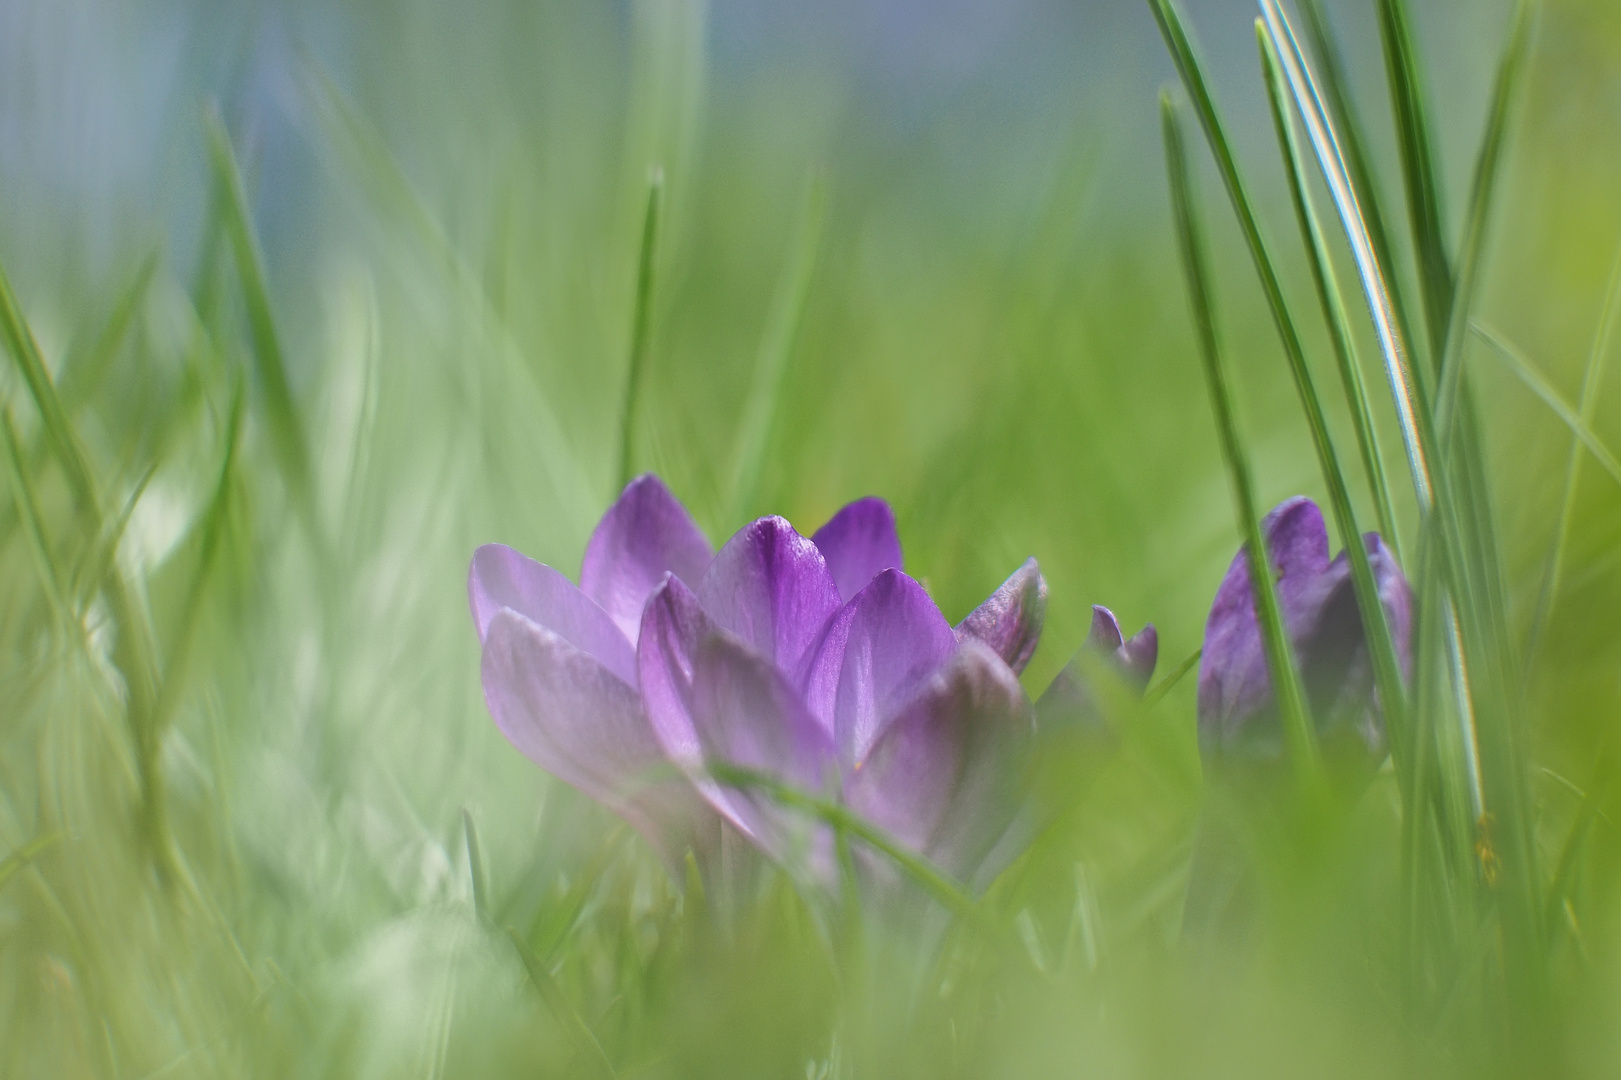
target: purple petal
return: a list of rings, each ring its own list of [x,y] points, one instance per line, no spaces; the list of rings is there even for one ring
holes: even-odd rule
[[[559,635],[580,650],[593,657],[632,688],[637,684],[635,657],[631,643],[606,613],[562,574],[504,545],[490,544],[478,548],[471,563],[468,585],[470,605],[481,643],[486,642],[489,626],[501,610],[507,607]]]
[[[732,765],[764,773],[804,791],[820,792],[837,779],[837,763],[832,741],[820,723],[810,715],[799,695],[778,670],[726,632],[713,632],[700,641],[695,658],[692,717],[706,765]],[[713,805],[769,853],[781,857],[794,824],[805,824],[796,811],[783,809],[769,793],[727,785],[723,779],[719,784],[701,783],[699,787]]]
[[[1046,609],[1048,590],[1035,559],[1031,557],[985,601],[962,621],[955,630],[959,641],[971,636],[990,646],[1017,673],[1022,672],[1037,647]]]
[[[874,496],[852,502],[840,509],[811,539],[823,556],[843,602],[848,602],[884,569],[903,569],[903,559],[893,513],[887,502]]]
[[[672,865],[679,863],[695,829],[708,814],[684,780],[670,782],[667,758],[647,722],[633,687],[557,633],[508,608],[498,612],[488,623],[482,663],[482,678],[486,701],[497,726],[515,747],[547,771],[602,803],[634,825]]]
[[[1148,624],[1133,637],[1125,641],[1116,654],[1124,674],[1141,690],[1146,690],[1157,663],[1158,645],[1157,630],[1153,624]]]
[[[1057,675],[1037,703],[1037,713],[1044,728],[1076,724],[1091,728],[1106,727],[1090,690],[1082,653],[1089,653],[1111,665],[1120,676],[1139,693],[1145,690],[1157,661],[1157,631],[1151,623],[1128,640],[1123,637],[1117,618],[1108,607],[1094,604],[1092,621],[1088,636],[1076,654]]]
[[[1209,739],[1223,741],[1248,719],[1271,706],[1271,684],[1258,624],[1246,550],[1240,548],[1219,587],[1207,621],[1198,685],[1198,713],[1201,732]],[[1328,566],[1328,537],[1321,513],[1309,499],[1297,496],[1281,504],[1263,519],[1262,530],[1276,577],[1276,586],[1286,628],[1292,641],[1314,621],[1325,595],[1321,576]]]
[[[828,620],[840,607],[839,593],[818,548],[778,516],[756,520],[731,538],[716,556],[696,590],[704,611],[718,626],[736,635],[748,646],[786,672],[797,672]]]
[[[700,762],[703,754],[693,719],[693,683],[697,648],[703,639],[714,632],[714,626],[702,610],[695,594],[678,578],[671,575],[650,595],[643,614],[636,655],[642,702],[653,733],[670,758],[690,767]]]
[[[950,656],[957,644],[953,631],[921,584],[892,568],[877,575],[830,622],[809,663],[803,682],[807,705],[833,735],[842,757],[847,763],[861,760],[895,710],[914,694],[918,686]]]
[[[647,474],[632,480],[599,522],[586,547],[580,577],[580,589],[606,611],[634,645],[639,631],[642,611],[648,597],[669,572],[694,585],[700,580],[712,557],[712,547],[684,507],[655,475]]]
[[[1031,706],[1013,672],[991,649],[974,639],[966,640],[889,725],[845,786],[852,808],[965,881],[1009,826],[1019,804],[1018,791],[1033,730]]]
[[[692,773],[698,790],[711,805],[768,852],[781,856],[789,817],[770,807],[770,800],[751,792],[719,784],[702,776],[707,760],[769,772],[790,783],[818,791],[834,761],[830,738],[773,666],[717,627],[703,612],[695,596],[679,579],[671,577],[648,600],[637,650],[643,701],[654,736],[668,755]]]

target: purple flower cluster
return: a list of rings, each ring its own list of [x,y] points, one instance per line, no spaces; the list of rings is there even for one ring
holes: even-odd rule
[[[472,613],[483,647],[482,675],[487,703],[500,730],[529,758],[630,821],[673,867],[692,849],[704,856],[732,829],[774,858],[827,862],[827,836],[738,775],[738,769],[845,805],[961,881],[973,879],[1020,811],[1022,775],[1041,719],[1094,713],[1079,655],[1033,707],[1018,678],[1039,643],[1047,587],[1033,558],[954,628],[920,584],[906,574],[892,512],[877,498],[850,503],[808,539],[779,516],[752,521],[715,552],[680,502],[652,475],[633,480],[597,526],[586,548],[578,588],[561,573],[500,544],[478,549],[468,578]],[[1371,702],[1366,656],[1343,555],[1330,564],[1321,516],[1308,500],[1294,500],[1272,513],[1266,525],[1289,623],[1316,707],[1377,743],[1377,705]],[[1226,748],[1268,712],[1270,693],[1242,554],[1230,569],[1211,614],[1199,687],[1200,727],[1208,746]],[[1109,609],[1097,607],[1086,649],[1140,692],[1156,665],[1157,635],[1152,625],[1127,640]],[[1405,582],[1376,536],[1368,541],[1404,655],[1410,605]]]

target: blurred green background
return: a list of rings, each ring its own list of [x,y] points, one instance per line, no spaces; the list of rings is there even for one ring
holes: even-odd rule
[[[1002,949],[983,947],[933,981],[900,931],[853,974],[783,886],[735,926],[709,927],[633,836],[509,748],[483,707],[463,576],[474,546],[497,539],[574,574],[589,531],[614,494],[638,245],[650,169],[662,165],[667,189],[633,466],[661,474],[718,543],[757,513],[782,513],[808,533],[849,498],[878,493],[896,506],[909,567],[956,621],[1032,553],[1052,586],[1047,631],[1025,683],[1036,695],[1082,641],[1094,602],[1160,630],[1162,672],[1198,647],[1209,599],[1238,542],[1175,257],[1158,138],[1155,93],[1173,74],[1146,6],[1126,0],[528,3],[238,3],[9,0],[0,5],[0,252],[113,515],[129,514],[114,544],[163,670],[166,723],[156,758],[180,865],[179,883],[155,876],[141,841],[139,763],[125,728],[105,603],[89,593],[81,642],[54,622],[28,531],[8,512],[0,562],[0,855],[46,836],[51,845],[0,885],[0,1074],[8,1076],[593,1076],[583,1023],[622,1076],[1425,1075],[1493,1066],[1484,1010],[1403,1018],[1388,984],[1397,862],[1389,792],[1378,785],[1312,885],[1278,885],[1288,916],[1258,956],[1189,959],[1174,947],[1184,865],[1201,792],[1190,678],[1104,763],[1074,763],[1079,800]],[[1575,401],[1621,239],[1621,12],[1607,0],[1544,2],[1478,309]],[[1621,661],[1621,497],[1590,462],[1581,481],[1560,593],[1530,686],[1536,799],[1552,861],[1587,791],[1607,792]],[[1489,351],[1468,358],[1478,380],[1516,632],[1530,626],[1554,531],[1571,434]],[[1265,503],[1323,490],[1247,253],[1206,171],[1221,315]],[[1554,1068],[1607,1076],[1621,1052],[1621,839],[1602,813],[1585,847],[1557,982],[1567,1027]],[[1454,239],[1508,4],[1415,3]],[[1187,3],[1300,310],[1314,310],[1258,76],[1249,4]],[[236,148],[314,492],[302,516],[277,447],[277,424],[206,149],[210,102]],[[15,367],[0,373],[55,560],[79,568],[96,557]],[[1371,3],[1335,3],[1390,206],[1401,205]],[[494,916],[541,947],[573,1016],[534,993],[510,944],[473,918],[463,809],[477,822]],[[784,361],[780,393],[750,439],[744,417],[763,357]],[[1621,427],[1606,386],[1594,427],[1614,447]],[[1325,334],[1308,319],[1324,386],[1333,385]],[[238,451],[227,455],[237,388],[247,401]],[[1387,396],[1379,394],[1387,448],[1398,446]]]

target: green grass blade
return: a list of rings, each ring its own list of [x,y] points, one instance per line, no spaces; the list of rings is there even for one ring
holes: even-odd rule
[[[1151,707],[1160,701],[1192,670],[1196,667],[1202,655],[1202,648],[1195,650],[1172,670],[1144,692],[1143,699],[1144,708]]]
[[[1412,38],[1405,0],[1378,0],[1379,21],[1394,120],[1408,202],[1410,222],[1434,358],[1438,361],[1444,350],[1453,297],[1453,282],[1444,233],[1444,213],[1440,191],[1439,160],[1431,135],[1419,58]]]
[[[1380,186],[1373,168],[1366,128],[1357,109],[1344,68],[1343,54],[1320,0],[1302,0],[1301,9],[1305,17],[1306,33],[1318,62],[1317,83],[1329,116],[1333,118],[1351,185],[1358,195],[1373,254],[1385,281],[1391,284],[1390,299],[1396,324],[1405,343],[1414,340],[1397,264],[1396,250],[1391,237]]]
[[[65,368],[59,392],[65,408],[71,415],[95,393],[126,341],[137,314],[146,298],[159,263],[159,252],[153,249],[141,263],[129,283],[124,289],[101,331],[81,355],[71,357]]]
[[[227,528],[231,496],[236,477],[236,467],[244,405],[244,395],[239,382],[233,393],[226,427],[224,451],[212,494],[199,523],[199,543],[197,561],[176,621],[176,631],[166,659],[163,682],[153,720],[157,730],[162,732],[177,707],[184,688],[204,604],[221,544]]]
[[[1339,138],[1327,114],[1322,97],[1284,12],[1274,0],[1262,0],[1261,8],[1279,63],[1348,240],[1375,330],[1404,443],[1412,483],[1421,512],[1427,514],[1434,504],[1433,456],[1426,430],[1428,407],[1421,383],[1415,378],[1389,282],[1375,251],[1358,192],[1350,180]]]
[[[1527,0],[1520,0],[1498,69],[1485,132],[1476,162],[1462,249],[1459,256],[1457,277],[1451,299],[1451,317],[1442,354],[1436,406],[1436,428],[1444,451],[1450,450],[1459,395],[1464,382],[1462,356],[1466,342],[1474,292],[1483,260],[1494,195],[1513,107],[1519,96],[1520,77],[1530,48],[1530,8]],[[1472,457],[1479,460],[1478,448],[1469,447]]]
[[[1303,239],[1310,256],[1314,279],[1336,354],[1370,484],[1373,489],[1384,535],[1393,537],[1389,497],[1344,312],[1324,239],[1312,208],[1301,157],[1288,110],[1279,59],[1263,20],[1257,20],[1256,29],[1265,83]],[[1398,761],[1405,749],[1400,744],[1406,734],[1406,692],[1400,660],[1368,556],[1357,526],[1344,479],[1333,453],[1322,411],[1300,360],[1302,398],[1317,440],[1333,508],[1349,557],[1358,606],[1369,641],[1369,652],[1392,746]]]
[[[985,918],[973,898],[926,858],[846,807],[786,784],[769,775],[754,770],[717,762],[708,762],[703,770],[709,778],[727,787],[762,791],[781,805],[810,813],[835,829],[860,840],[888,858],[902,871],[948,910],[972,924],[986,929]]]
[[[630,344],[621,416],[618,488],[623,489],[633,477],[635,426],[649,343],[651,315],[664,178],[662,168],[655,167],[650,178],[641,235]]]
[[[1262,24],[1258,25],[1265,83],[1299,225],[1310,259],[1313,279],[1326,322],[1374,505],[1381,533],[1395,545],[1399,539],[1394,532],[1394,516],[1376,430],[1373,425],[1343,299],[1312,200],[1286,99],[1278,59]]]
[[[487,892],[487,882],[482,850],[474,820],[469,809],[463,807],[461,812],[464,843],[468,859],[469,875],[475,913],[481,922],[489,922],[490,914]]]
[[[745,519],[754,507],[765,459],[770,447],[783,378],[798,333],[814,273],[824,229],[827,195],[825,178],[819,175],[810,180],[795,242],[768,319],[738,435],[733,482],[734,519]]]
[[[1500,333],[1476,321],[1472,326],[1474,333],[1490,346],[1516,376],[1530,388],[1567,427],[1600,465],[1617,483],[1621,485],[1621,462],[1592,429],[1577,409],[1572,407],[1524,355]]]
[[[209,109],[206,120],[210,160],[224,198],[224,228],[232,250],[248,320],[259,386],[265,402],[266,418],[278,461],[293,499],[312,529],[316,528],[313,479],[305,433],[292,392],[267,287],[263,258],[251,219],[246,192],[230,139],[217,110]]]
[[[1161,114],[1167,166],[1181,252],[1208,389],[1233,492],[1238,523],[1245,540],[1262,638],[1286,742],[1300,776],[1313,779],[1320,768],[1315,736],[1283,618],[1260,522],[1246,450],[1240,436],[1217,335],[1202,236],[1194,203],[1181,127],[1169,91],[1161,94]]]
[[[29,865],[43,853],[58,842],[60,834],[54,832],[41,835],[15,850],[0,860],[0,889],[4,888],[14,876]]]
[[[1534,613],[1526,651],[1526,664],[1531,665],[1557,598],[1563,566],[1564,553],[1572,523],[1582,455],[1583,440],[1574,434],[1568,458],[1555,533],[1551,543],[1547,569]],[[1577,412],[1581,427],[1590,432],[1596,411],[1599,389],[1602,383],[1621,307],[1621,249],[1618,249],[1611,271],[1597,330],[1586,361]]]
[[[522,937],[514,928],[508,927],[506,931],[531,981],[558,1022],[569,1034],[576,1047],[576,1054],[592,1064],[592,1072],[611,1079],[618,1074],[590,1027],[568,999],[562,988],[528,948]]]
[[[112,659],[124,682],[125,713],[140,776],[142,832],[165,880],[173,880],[174,863],[158,760],[158,744],[154,727],[157,676],[150,630],[115,560],[103,585],[112,621],[116,627]],[[104,524],[96,480],[15,296],[4,268],[0,265],[0,334],[21,372],[89,535],[104,536]]]
[[[22,451],[9,409],[0,409],[0,427],[5,447],[7,468],[19,519],[22,523],[45,597],[56,625],[64,630],[77,623],[68,604],[64,568],[58,564],[45,530],[36,495],[28,478]]]

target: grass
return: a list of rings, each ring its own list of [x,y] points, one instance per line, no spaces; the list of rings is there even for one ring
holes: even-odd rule
[[[619,22],[589,7],[504,8],[493,25],[429,8],[375,25],[376,71],[333,77],[307,52],[293,73],[307,217],[277,216],[289,180],[234,103],[189,116],[201,236],[121,249],[111,269],[21,245],[30,224],[0,205],[5,475],[0,550],[0,1076],[498,1076],[1605,1075],[1615,1054],[1621,865],[1614,747],[1621,480],[1605,376],[1615,321],[1613,135],[1595,114],[1580,148],[1560,143],[1565,80],[1621,58],[1606,9],[1551,1],[1491,29],[1497,59],[1458,52],[1401,0],[1369,0],[1365,41],[1346,12],[1263,4],[1248,112],[1172,0],[1135,14],[1149,37],[1156,15],[1197,130],[1166,106],[1166,161],[1131,140],[1154,125],[1151,91],[1087,116],[1113,147],[1031,151],[992,127],[970,128],[1001,172],[959,197],[937,153],[963,130],[838,111],[837,77],[704,71],[694,30],[671,13]],[[846,499],[877,492],[896,505],[909,565],[955,622],[1033,552],[1053,587],[1045,640],[1024,681],[1036,696],[1084,639],[1093,602],[1160,629],[1162,667],[1145,698],[1103,692],[1112,738],[1048,744],[1033,779],[1044,828],[998,880],[976,895],[835,802],[729,775],[834,828],[845,885],[832,896],[779,869],[671,875],[633,832],[511,751],[485,713],[463,587],[473,546],[501,539],[571,573],[617,478],[648,468],[662,473],[717,542],[755,513],[781,512],[809,531]],[[1213,587],[1267,507],[1299,491],[1323,500],[1342,542],[1377,524],[1400,552],[1421,604],[1409,681],[1378,618],[1373,661],[1390,720],[1392,759],[1356,790],[1208,781],[1199,762],[1192,675]],[[1229,811],[1252,905],[1244,935],[1190,941],[1182,911],[1208,820]],[[1486,89],[1474,161],[1442,161],[1455,119],[1435,82],[1462,63]],[[867,904],[849,870],[875,859],[915,885],[914,905]],[[1313,729],[1300,699],[1290,749],[1311,776]],[[1197,175],[1213,161],[1224,200],[1201,199]],[[1268,659],[1288,686],[1289,647],[1272,632]],[[1357,600],[1370,611],[1371,571],[1356,559]]]

